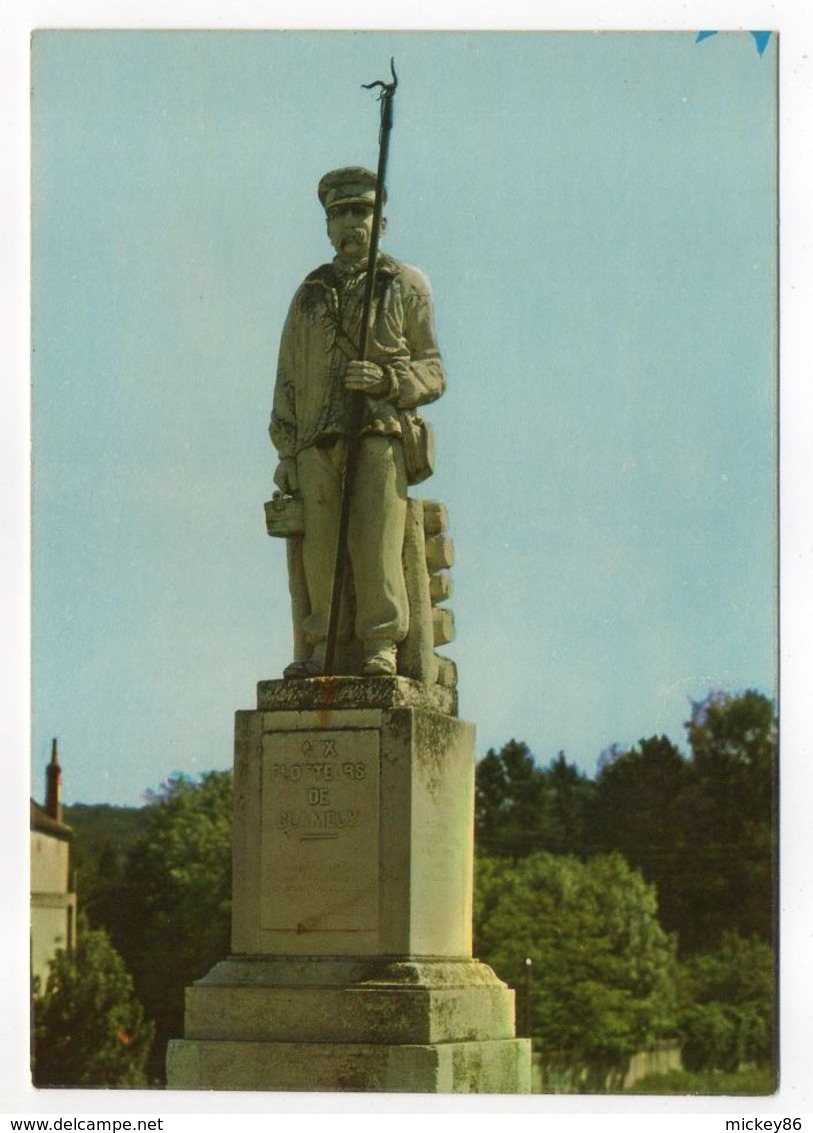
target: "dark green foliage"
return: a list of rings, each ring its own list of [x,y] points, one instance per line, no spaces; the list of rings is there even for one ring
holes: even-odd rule
[[[668,1030],[672,1024],[674,947],[657,922],[655,892],[617,855],[597,857],[585,864],[571,857],[535,853],[512,865],[507,860],[479,859],[476,872],[475,953],[517,990],[520,1031],[528,1014],[528,958],[532,959],[530,1011],[532,1037],[545,1051],[565,1051],[572,1060],[592,1067],[591,1088],[600,1089],[611,1071],[622,1071],[631,1053]]]
[[[693,755],[686,760],[666,737],[654,737],[625,752],[616,752],[599,768],[591,823],[595,849],[619,851],[658,887],[661,920],[666,930],[678,932],[682,955],[715,947],[729,928],[770,942],[773,934],[775,875],[776,722],[772,703],[760,693],[747,692],[739,696],[714,694],[694,706],[687,727]]]
[[[137,1087],[146,1085],[145,1066],[153,1035],[152,1023],[145,1022],[142,1008],[134,996],[133,981],[121,957],[103,930],[80,931],[76,947],[72,952],[60,951],[52,962],[44,993],[34,1000],[34,1037],[33,1078],[35,1086],[106,1087]]]
[[[538,766],[526,744],[511,740],[497,753],[492,748],[476,767],[476,843],[478,852],[510,857],[515,860],[537,850],[565,853],[582,853],[585,840],[587,808],[594,786],[575,766],[568,764],[562,752],[546,769]]]
[[[184,778],[173,778],[154,794],[146,810],[144,829],[128,854],[125,882],[118,888],[115,942],[125,956],[132,971],[137,992],[149,1017],[156,1022],[156,1034],[149,1069],[151,1076],[162,1076],[167,1039],[183,1035],[184,989],[230,952],[232,772],[207,772],[196,783]]]
[[[545,768],[538,765],[526,744],[514,740],[480,760],[476,770],[476,842],[478,853],[510,857],[514,862],[538,850],[582,856],[618,851],[658,889],[660,921],[668,932],[677,932],[682,955],[714,947],[728,928],[769,941],[773,933],[775,873],[776,722],[772,702],[760,693],[749,691],[738,696],[716,693],[694,705],[687,727],[692,751],[688,759],[666,736],[652,736],[627,751],[614,748],[601,760],[595,783],[587,779],[561,754]]]
[[[735,933],[727,933],[715,952],[696,954],[680,966],[680,994],[683,1005],[679,1027],[682,1043],[684,1066],[689,1070],[719,1070],[733,1072],[744,1063],[766,1064],[772,1061],[774,1028],[775,974],[772,950],[766,943],[757,939],[744,940]]]
[[[501,853],[503,860],[480,859],[474,909],[478,954],[517,990],[520,1029],[527,1016],[525,957],[531,958],[533,987],[545,975],[531,1002],[532,1030],[548,1051],[559,1048],[596,1067],[594,1089],[607,1077],[607,1067],[620,1066],[633,1041],[643,1046],[653,1034],[679,1034],[688,1069],[730,1072],[745,1064],[768,1064],[773,1056],[775,987],[771,957],[775,877],[776,722],[772,702],[757,692],[735,696],[716,694],[693,706],[688,728],[692,751],[687,759],[666,736],[650,737],[629,751],[614,749],[602,760],[595,784],[586,781],[560,757],[545,770],[536,765],[526,745],[513,741],[498,754],[492,750],[477,768],[477,825],[479,853]],[[681,966],[680,1003],[669,1025],[668,996],[639,997],[618,978],[619,939],[593,929],[608,909],[597,911],[587,890],[569,882],[555,899],[542,898],[543,887],[530,877],[537,850],[566,847],[594,865],[596,852],[618,852],[650,882],[651,922],[657,916],[665,931],[677,934],[685,963]],[[634,1025],[635,1010],[645,1013],[657,1001],[661,1018],[648,1035]],[[579,916],[567,912],[573,892],[580,892]]]
[[[476,772],[476,804],[478,845],[486,852],[519,858],[538,847],[545,816],[541,775],[526,744],[510,740],[497,755],[492,749],[479,763]]]
[[[589,828],[589,811],[595,792],[595,785],[574,765],[567,762],[562,751],[543,771],[545,787],[549,808],[549,824],[542,848],[554,853],[587,854],[591,839]]]
[[[683,933],[686,951],[709,947],[721,939],[726,930],[736,930],[746,937],[754,935],[767,942],[773,939],[775,916],[777,760],[777,723],[771,701],[751,690],[737,697],[715,694],[694,705],[687,727],[692,750],[693,782],[682,798],[682,822],[687,842],[691,839],[694,870],[686,880],[685,900],[691,904],[696,923]]]
[[[142,831],[147,813],[146,808],[123,807],[104,805],[75,804],[64,808],[64,821],[72,828],[74,835],[71,847],[71,864],[81,907],[92,927],[107,927],[116,924],[118,916],[118,891],[124,881],[128,852]]]
[[[658,888],[660,921],[668,931],[682,932],[692,916],[685,903],[684,882],[687,866],[686,839],[682,827],[682,800],[692,777],[692,767],[667,737],[659,736],[645,740],[629,751],[615,751],[602,764],[599,771],[591,816],[592,845],[604,852],[618,851]]]
[[[738,1020],[734,1009],[724,1004],[713,1003],[702,1006],[696,1005],[689,1008],[681,1021],[682,1058],[686,1069],[690,1071],[717,1069],[731,1073],[737,1070],[742,1060],[742,1052],[739,1040]]]

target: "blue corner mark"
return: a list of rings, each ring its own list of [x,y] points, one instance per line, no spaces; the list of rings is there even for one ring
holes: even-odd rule
[[[754,40],[757,48],[758,53],[761,57],[766,49],[771,37],[771,31],[751,31],[750,33]],[[699,43],[708,38],[717,34],[717,31],[705,30],[698,33],[694,43]]]

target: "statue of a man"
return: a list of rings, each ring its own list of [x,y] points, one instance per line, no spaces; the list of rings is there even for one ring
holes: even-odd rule
[[[269,432],[280,459],[273,479],[283,493],[302,497],[305,530],[302,557],[310,610],[302,625],[311,655],[287,666],[285,679],[302,679],[323,673],[341,505],[341,485],[353,396],[364,395],[357,467],[352,496],[347,547],[351,569],[356,623],[351,625],[345,600],[339,616],[339,641],[355,634],[362,646],[361,672],[365,675],[390,675],[396,673],[396,648],[409,629],[409,608],[401,559],[408,494],[399,413],[438,399],[446,385],[435,332],[431,291],[428,279],[417,269],[379,253],[365,362],[357,359],[362,307],[372,230],[376,177],[366,169],[351,167],[328,172],[319,181],[318,197],[326,213],[328,235],[337,255],[308,275],[294,296],[283,331]]]

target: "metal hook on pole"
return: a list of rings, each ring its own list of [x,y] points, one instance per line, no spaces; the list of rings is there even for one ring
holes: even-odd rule
[[[373,89],[378,86],[383,89],[380,98],[384,98],[386,93],[394,94],[397,83],[397,75],[394,66],[394,58],[391,56],[390,65],[393,82],[388,84],[381,80],[376,80],[367,84],[362,84],[362,89]]]
[[[381,124],[380,145],[383,139],[383,132],[392,130],[393,120],[392,107],[395,93],[398,83],[397,75],[394,66],[394,58],[391,57],[390,64],[392,79],[392,83],[386,83],[382,80],[377,80],[367,84],[362,84],[362,89],[372,90],[380,87],[379,100],[382,104],[381,111]]]

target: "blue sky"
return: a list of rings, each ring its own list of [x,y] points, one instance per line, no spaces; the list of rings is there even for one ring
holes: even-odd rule
[[[446,503],[458,557],[453,571],[461,713],[477,725],[479,753],[516,736],[545,763],[561,750],[590,774],[602,749],[663,731],[681,744],[690,701],[714,688],[776,690],[776,41],[761,56],[747,31],[696,41],[696,33],[288,33],[39,33],[33,55],[33,792],[39,796],[52,735],[60,738],[67,801],[134,803],[171,772],[230,766],[233,712],[253,705],[256,681],[279,675],[291,650],[284,548],[265,536],[262,509],[275,463],[266,432],[279,334],[290,297],[303,275],[331,254],[315,190],[320,174],[340,164],[376,165],[377,105],[359,84],[386,75],[393,54],[399,74],[385,250],[428,271],[450,390],[430,411],[439,438],[438,472],[418,493]]]

